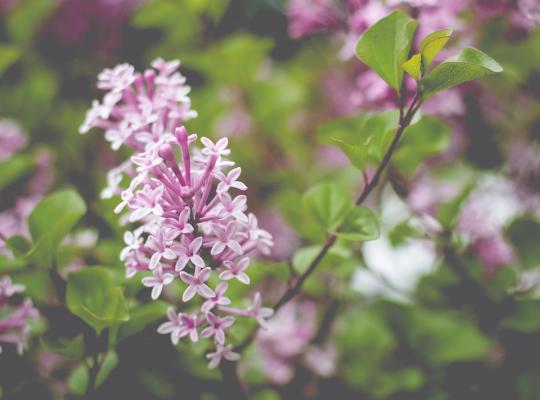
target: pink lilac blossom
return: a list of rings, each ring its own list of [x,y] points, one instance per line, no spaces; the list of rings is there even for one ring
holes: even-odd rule
[[[145,1],[143,0],[61,0],[57,10],[49,21],[46,30],[54,35],[66,46],[84,45],[106,52],[113,52],[121,43],[121,29],[131,12]]]
[[[15,345],[19,354],[22,354],[27,345],[28,336],[30,332],[29,321],[39,319],[39,313],[37,309],[33,307],[31,299],[24,299],[22,303],[18,305],[12,303],[13,296],[24,291],[24,285],[14,284],[8,276],[4,276],[0,281],[0,343],[5,344]],[[2,349],[0,346],[0,354]]]
[[[459,217],[457,231],[468,241],[470,250],[484,263],[486,274],[491,274],[500,268],[511,263],[514,259],[511,247],[504,238],[503,231],[504,227],[510,220],[524,211],[522,203],[516,194],[512,183],[500,176],[493,175],[482,178],[464,206]]]
[[[305,352],[316,333],[316,304],[308,300],[294,300],[285,305],[267,324],[267,329],[259,331],[256,339],[256,343],[261,359],[261,366],[268,379],[277,384],[285,384],[293,377],[295,361]]]
[[[237,317],[253,318],[263,326],[273,310],[262,306],[260,294],[255,292],[252,305],[245,309],[230,306],[232,300],[227,297],[228,281],[234,279],[246,285],[250,283],[247,273],[251,257],[259,253],[267,255],[273,245],[272,236],[258,226],[258,221],[253,214],[247,213],[247,199],[245,195],[232,193],[247,190],[247,186],[240,180],[241,169],[225,157],[230,154],[227,137],[214,142],[204,136],[198,143],[197,135],[188,133],[182,122],[197,115],[190,109],[189,90],[182,75],[178,71],[179,61],[166,62],[158,58],[153,64],[154,69],[139,74],[127,63],[105,71],[99,77],[99,87],[108,90],[102,103],[95,101],[81,129],[83,133],[94,127],[103,128],[114,150],[125,145],[134,151],[130,164],[123,164],[108,177],[107,196],[120,195],[122,200],[115,210],[116,214],[127,210],[127,220],[140,226],[124,235],[126,246],[119,256],[125,264],[128,278],[144,271],[141,284],[152,289],[151,298],[158,299],[165,287],[175,281],[183,284],[182,302],[193,306],[190,312],[176,312],[172,307],[168,313],[169,320],[158,328],[158,333],[169,334],[174,345],[183,337],[189,337],[193,343],[202,338],[212,338],[217,347],[215,352],[209,354],[211,368],[218,365],[221,358],[231,360],[237,357],[226,343],[226,333]],[[127,175],[130,181],[128,188],[121,189],[122,177]]]
[[[4,161],[11,158],[14,154],[23,148],[26,143],[26,137],[21,129],[18,124],[11,120],[5,119],[0,120],[0,161]]]

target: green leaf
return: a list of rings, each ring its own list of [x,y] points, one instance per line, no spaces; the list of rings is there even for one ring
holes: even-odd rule
[[[425,37],[421,42],[419,46],[419,53],[422,54],[422,65],[424,70],[428,68],[438,54],[446,44],[450,38],[453,32],[453,29],[442,29],[434,32]]]
[[[115,351],[109,351],[105,356],[101,364],[101,366],[96,377],[96,382],[95,384],[96,388],[100,387],[118,364],[119,361],[118,356]]]
[[[539,243],[540,233],[540,223],[531,217],[521,217],[514,220],[509,226],[505,232],[510,240],[521,263],[526,268],[534,268],[540,266],[540,247]]]
[[[418,168],[427,158],[443,151],[448,147],[450,140],[450,130],[449,126],[430,116],[424,116],[416,123],[410,126],[405,130],[403,138],[399,147],[392,161],[406,177],[411,178]]]
[[[421,90],[425,99],[442,90],[456,86],[466,82],[497,73],[502,72],[503,68],[494,60],[479,50],[472,48],[465,48],[457,57],[444,62],[435,67],[428,76],[421,81]]]
[[[30,173],[34,165],[34,161],[32,157],[28,155],[18,155],[7,160],[0,162],[0,169],[2,172],[0,175],[0,190],[4,189],[8,185],[12,183],[18,179]]]
[[[19,59],[21,55],[21,51],[18,47],[9,45],[1,44],[0,47],[0,76],[14,63]]]
[[[422,72],[422,55],[420,54],[415,54],[408,60],[402,65],[403,69],[416,80],[419,80],[421,76]]]
[[[78,193],[72,190],[61,190],[47,196],[36,206],[30,215],[29,220],[29,229],[34,244],[27,256],[39,264],[46,266],[50,266],[59,244],[77,222],[86,212],[86,206],[84,200],[80,197]]]
[[[395,90],[399,93],[401,89],[403,74],[402,64],[407,60],[418,24],[417,22],[404,13],[399,11],[395,11],[388,16],[382,19],[369,29],[361,38],[356,47],[356,53],[359,59],[365,63],[371,68]]]
[[[69,358],[78,359],[82,358],[84,354],[85,348],[84,340],[84,336],[82,333],[74,337],[53,337],[46,335],[41,338],[41,342],[43,346],[49,351],[62,355]]]
[[[389,111],[360,118],[346,119],[342,119],[323,124],[318,127],[318,134],[324,142],[338,146],[345,154],[356,168],[363,170],[369,165],[378,165],[382,159],[391,141],[398,122],[398,113],[395,111]]]
[[[134,309],[130,310],[130,319],[121,325],[118,336],[118,341],[135,334],[141,331],[149,325],[165,317],[167,312],[168,304],[161,301],[153,301],[153,302],[135,307]]]
[[[378,219],[372,211],[368,207],[357,206],[350,211],[346,216],[343,224],[337,233],[338,236],[344,239],[354,241],[368,241],[377,239],[380,235],[380,228]]]
[[[520,301],[516,304],[516,308],[508,318],[502,321],[501,328],[506,329],[526,333],[536,333],[540,332],[540,301],[528,300]]]
[[[457,221],[461,208],[465,202],[476,185],[472,182],[467,184],[457,196],[448,202],[442,205],[441,206],[438,212],[438,220],[444,228],[452,229],[455,225]]]
[[[71,273],[68,277],[66,299],[66,303],[70,311],[89,324],[98,334],[105,328],[119,322],[128,320],[127,304],[120,287],[116,287],[108,270],[102,267],[88,267],[88,268]]]
[[[70,374],[67,380],[67,385],[71,392],[76,395],[82,396],[86,393],[89,379],[89,374],[88,367],[84,364],[79,364]]]
[[[16,257],[20,257],[24,255],[29,251],[31,247],[31,243],[24,237],[19,235],[15,235],[7,239],[6,244],[12,252]]]
[[[58,4],[54,1],[30,0],[23,0],[18,2],[17,6],[9,14],[7,25],[9,33],[12,39],[21,44],[25,44],[31,40],[39,28],[43,26],[44,20],[53,13]]]
[[[349,195],[334,184],[324,183],[311,188],[304,196],[303,203],[306,208],[315,218],[318,223],[328,232],[333,231],[343,220],[343,219],[353,206]]]
[[[301,248],[295,252],[292,262],[294,268],[297,273],[304,273],[320,251],[321,247],[316,245]],[[352,257],[351,252],[346,248],[337,244],[329,250],[327,255],[321,263],[322,270],[326,266],[333,268],[344,260],[350,260]]]

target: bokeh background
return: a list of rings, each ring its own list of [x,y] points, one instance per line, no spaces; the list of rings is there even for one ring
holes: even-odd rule
[[[335,399],[540,400],[540,222],[540,4],[534,0],[35,0],[0,0],[0,232],[3,238],[27,233],[26,219],[38,200],[55,188],[74,187],[89,204],[89,212],[65,243],[61,264],[64,273],[90,265],[105,265],[122,275],[124,267],[118,258],[123,230],[112,211],[118,199],[101,200],[107,171],[124,160],[128,153],[113,153],[100,132],[78,133],[92,100],[102,97],[95,84],[99,71],[127,61],[143,72],[155,58],[180,59],[198,117],[187,122],[188,130],[210,138],[229,137],[234,161],[242,168],[251,210],[257,214],[261,225],[274,234],[275,247],[270,258],[259,262],[252,278],[271,301],[284,290],[291,266],[300,272],[324,235],[302,208],[301,195],[316,182],[332,181],[354,196],[361,190],[363,178],[337,147],[330,146],[330,136],[357,130],[364,114],[393,108],[397,102],[385,83],[354,57],[354,44],[368,27],[397,7],[420,19],[421,35],[451,26],[455,32],[445,56],[472,44],[503,64],[504,74],[457,88],[430,99],[421,111],[444,120],[449,129],[415,143],[421,161],[404,169],[394,168],[367,204],[381,214],[382,238],[361,246],[339,245],[332,251],[300,297],[273,318],[270,329],[261,333],[240,365],[240,376],[252,387],[252,399]],[[118,344],[116,366],[98,391],[99,398],[166,399],[220,399],[226,392],[218,371],[207,370],[202,348],[183,342],[176,352],[168,338],[155,334],[155,322]],[[40,335],[84,330],[54,299],[53,283],[45,271],[13,272],[13,281],[23,283],[43,316],[31,333],[29,350],[22,356],[6,347],[0,357],[0,399],[78,398],[78,363],[47,348]],[[456,219],[451,249],[430,233],[444,212]],[[147,290],[126,282],[127,290],[137,301],[148,297]]]

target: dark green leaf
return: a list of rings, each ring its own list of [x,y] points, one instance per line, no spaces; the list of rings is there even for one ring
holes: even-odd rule
[[[83,334],[80,334],[74,337],[52,337],[48,335],[43,336],[41,341],[43,346],[49,351],[59,354],[69,358],[79,359],[83,357],[85,349],[84,338]]]
[[[407,60],[418,24],[417,22],[401,11],[396,11],[382,19],[373,26],[365,33],[357,44],[356,51],[358,58],[364,62],[384,79],[396,92],[400,92],[403,75],[402,64]]]
[[[527,268],[532,268],[540,266],[540,224],[536,219],[525,217],[521,217],[514,220],[507,229],[506,233],[509,238],[522,265]]]
[[[92,326],[98,334],[105,328],[119,322],[128,320],[127,304],[122,292],[121,288],[115,286],[109,272],[104,267],[88,267],[88,268],[71,273],[68,277],[66,300],[67,305],[70,311]]]
[[[130,319],[121,325],[118,336],[118,341],[135,334],[141,331],[149,325],[165,317],[167,312],[168,304],[160,301],[153,301],[153,302],[135,307],[130,312]]]
[[[444,228],[452,229],[455,225],[460,212],[461,208],[467,199],[475,186],[473,181],[463,188],[459,195],[453,199],[446,203],[441,206],[438,212],[438,220]]]

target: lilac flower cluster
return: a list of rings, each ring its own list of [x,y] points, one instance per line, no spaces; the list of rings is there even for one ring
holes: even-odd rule
[[[169,321],[161,325],[158,330],[161,334],[170,334],[174,344],[186,335],[195,343],[200,337],[213,339],[217,347],[215,352],[209,354],[211,368],[217,366],[222,358],[232,360],[238,357],[226,343],[226,333],[237,317],[255,318],[261,325],[273,313],[271,309],[262,307],[260,294],[256,293],[251,306],[246,309],[234,308],[226,294],[229,281],[235,280],[247,285],[251,282],[246,272],[252,255],[256,253],[267,254],[273,243],[271,235],[260,227],[254,214],[246,214],[247,200],[245,195],[231,195],[231,190],[244,191],[248,188],[240,179],[241,169],[225,158],[230,154],[227,137],[214,143],[206,137],[201,138],[202,147],[196,147],[197,135],[188,133],[182,122],[196,115],[190,107],[189,88],[177,70],[180,62],[157,60],[152,64],[155,69],[139,74],[127,63],[105,71],[98,76],[98,87],[108,91],[102,102],[95,101],[81,129],[83,133],[94,127],[105,128],[105,136],[116,150],[123,144],[134,150],[135,154],[125,163],[109,175],[109,186],[105,192],[106,197],[120,193],[122,201],[114,211],[120,213],[126,208],[128,222],[141,224],[135,230],[126,232],[124,237],[126,245],[119,256],[125,264],[128,278],[143,271],[142,285],[152,288],[151,298],[159,299],[164,287],[176,280],[184,283],[183,302],[193,304],[195,308],[193,313],[177,312],[171,307],[168,313]],[[119,188],[125,171],[131,178],[129,186],[123,190]]]
[[[15,345],[20,355],[26,346],[28,337],[30,330],[29,321],[39,319],[39,313],[37,309],[33,307],[32,300],[26,299],[19,305],[15,305],[11,304],[11,298],[16,294],[24,291],[24,286],[17,284],[13,284],[11,280],[8,276],[4,276],[0,281],[0,343]],[[3,350],[0,346],[0,352]]]
[[[30,237],[28,227],[28,217],[35,206],[49,189],[53,182],[54,178],[51,153],[46,149],[40,149],[33,154],[33,160],[35,168],[33,174],[25,185],[24,190],[15,200],[14,203],[2,201],[8,199],[0,199],[0,254],[7,256],[13,256],[10,250],[5,243],[6,239],[16,235],[22,236],[29,239]],[[16,156],[19,151],[26,145],[27,140],[25,134],[16,122],[5,119],[0,121],[0,161],[7,161]]]

